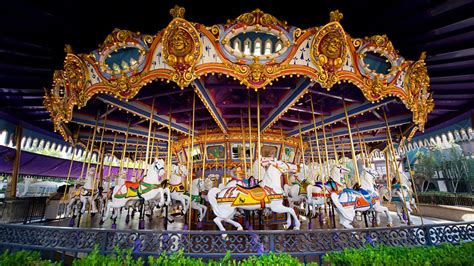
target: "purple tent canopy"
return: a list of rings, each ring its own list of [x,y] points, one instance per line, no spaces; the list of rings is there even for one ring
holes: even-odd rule
[[[59,158],[23,151],[21,151],[20,166],[19,174],[26,175],[39,175],[46,176],[67,178],[71,160]],[[5,173],[12,173],[14,159],[15,157],[15,150],[11,148],[3,146],[0,146],[0,172]],[[75,179],[79,178],[83,163],[81,162],[74,161],[72,166],[70,178]],[[134,175],[135,169],[128,169],[127,180],[132,180]],[[119,167],[112,167],[111,172],[112,177],[119,171]],[[109,167],[104,165],[104,178],[109,174]],[[141,170],[138,170],[138,175],[141,176]],[[96,166],[92,162],[91,166]]]

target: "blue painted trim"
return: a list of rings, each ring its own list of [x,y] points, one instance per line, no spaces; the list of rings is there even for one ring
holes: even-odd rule
[[[73,117],[71,122],[80,123],[87,125],[94,126],[95,124],[95,122],[91,122],[91,121],[76,117]],[[125,132],[127,131],[127,129],[119,126],[108,124],[110,125],[106,125],[106,128],[110,130],[113,130]],[[143,136],[144,137],[148,137],[148,136],[147,132],[145,132],[131,128],[130,130],[129,128],[129,133],[130,133]],[[164,136],[159,135],[155,137],[155,138],[163,140],[167,140],[168,138]],[[173,139],[176,140],[176,138]]]
[[[201,80],[196,80],[193,82],[196,86],[196,87],[204,98],[210,107],[212,111],[217,118],[224,129],[225,133],[227,133],[228,129],[228,127],[225,121],[222,117],[222,115],[218,109],[217,110],[216,104],[213,100],[208,91],[202,83]]]
[[[400,125],[410,123],[412,122],[411,117],[405,117],[397,120],[389,121],[388,122],[389,127],[392,126]],[[386,127],[385,122],[380,122],[383,124],[376,124],[363,127],[359,127],[359,131],[365,131],[377,129]],[[334,132],[334,137],[345,135],[348,133],[347,130],[342,131]],[[318,134],[318,139],[321,140],[323,139],[323,136]],[[311,141],[315,141],[315,137],[311,137]],[[356,129],[351,127],[351,131],[356,131]],[[357,138],[356,136],[353,138]]]
[[[136,106],[129,104],[118,99],[107,95],[101,95],[100,98],[112,104],[120,107],[138,115],[141,115],[145,117],[149,117],[150,113],[146,110],[144,110]],[[189,129],[186,127],[176,123],[172,122],[171,127],[175,130],[179,131],[185,134],[189,134]],[[169,123],[168,119],[163,118],[158,115],[154,114],[153,116],[153,120],[167,126]]]
[[[348,108],[348,115],[350,116],[376,108],[386,104],[393,100],[393,99],[386,98],[376,103],[367,102],[352,108],[353,109]],[[343,109],[337,114],[332,115],[324,120],[326,125],[344,119],[345,115]],[[304,133],[314,129],[314,123],[310,123],[301,127],[301,132]],[[300,129],[296,128],[286,133],[291,137],[299,134],[299,130]],[[316,121],[316,126],[318,127],[322,126],[321,118],[319,121]]]

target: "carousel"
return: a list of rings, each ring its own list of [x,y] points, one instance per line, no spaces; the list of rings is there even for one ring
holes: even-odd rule
[[[386,35],[352,37],[343,27],[343,14],[336,10],[330,13],[328,24],[301,29],[258,9],[241,15],[222,24],[208,26],[186,20],[184,8],[177,6],[170,11],[172,18],[167,28],[147,34],[116,28],[95,51],[79,54],[74,52],[74,48],[66,44],[64,68],[54,72],[52,88],[46,90],[44,104],[50,113],[56,129],[75,150],[83,150],[90,156],[83,160],[80,177],[67,176],[67,182],[71,184],[64,196],[64,221],[72,226],[86,227],[123,228],[125,224],[144,229],[209,230],[237,230],[252,229],[256,219],[261,229],[311,229],[313,219],[323,228],[352,228],[360,213],[378,226],[392,226],[394,222],[380,195],[384,189],[397,204],[399,223],[411,223],[410,214],[416,207],[416,192],[412,190],[413,177],[402,170],[401,163],[407,153],[403,142],[422,130],[434,105],[430,92],[424,52],[418,59],[410,60],[400,55]],[[373,159],[374,151],[383,152],[386,159],[385,173],[375,169]],[[375,183],[382,178],[387,180],[387,187],[379,188]],[[92,162],[92,153],[98,159]]]

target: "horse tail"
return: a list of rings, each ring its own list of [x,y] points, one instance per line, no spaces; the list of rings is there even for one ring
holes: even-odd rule
[[[339,201],[339,195],[335,193],[331,193],[331,197],[330,195],[332,201],[335,206],[339,211],[340,215],[341,215],[346,219],[352,221],[353,217],[351,217],[345,213],[344,209],[345,209]]]
[[[213,211],[216,216],[221,217],[223,216],[220,211],[217,201],[217,194],[221,191],[219,190],[221,189],[213,187],[215,188],[211,188],[208,193],[208,200],[211,206]]]

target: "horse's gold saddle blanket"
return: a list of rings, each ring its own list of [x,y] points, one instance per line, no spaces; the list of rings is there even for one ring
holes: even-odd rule
[[[257,186],[250,188],[246,188],[239,185],[237,185],[237,189],[243,193],[239,193],[237,197],[234,201],[232,205],[232,206],[251,205],[260,204],[262,208],[264,208],[266,203],[270,203],[270,201],[268,197],[267,198],[267,193],[262,187],[258,186]]]

